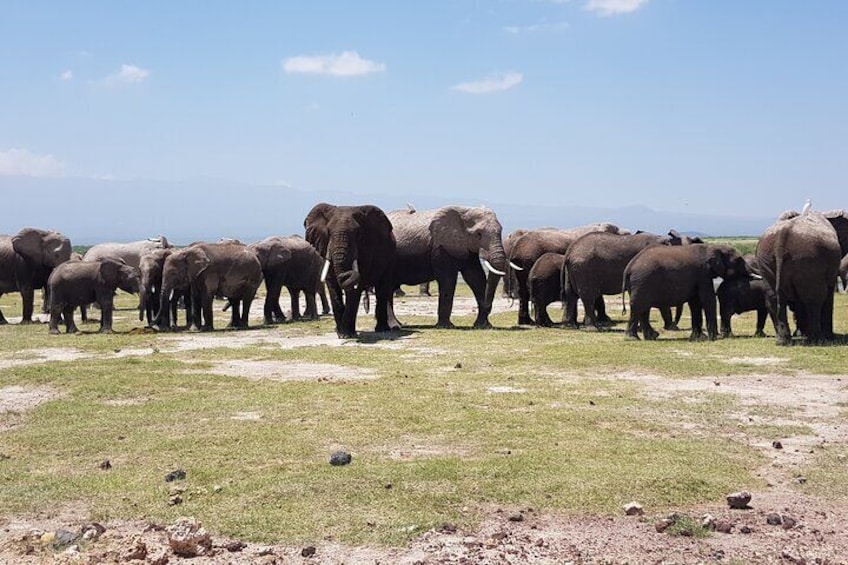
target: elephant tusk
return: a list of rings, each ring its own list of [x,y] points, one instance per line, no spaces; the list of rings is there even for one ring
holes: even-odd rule
[[[763,278],[761,275],[753,273],[750,273],[749,276],[751,280],[763,280]]]
[[[326,280],[330,266],[330,261],[326,259],[323,267],[321,273],[320,281],[323,283],[327,281]]]
[[[505,276],[506,273],[498,270],[493,267],[488,260],[484,259],[483,258],[483,263],[487,270],[499,276]]]
[[[509,264],[512,269],[518,271],[523,271],[524,269],[515,264],[511,261],[510,260]]]

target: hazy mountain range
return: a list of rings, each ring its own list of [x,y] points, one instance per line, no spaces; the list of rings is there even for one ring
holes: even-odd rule
[[[348,192],[312,192],[277,186],[256,186],[218,180],[201,179],[176,182],[100,180],[64,178],[0,177],[3,213],[0,222],[0,233],[14,233],[26,225],[61,230],[78,246],[105,241],[125,241],[163,234],[176,244],[230,237],[253,241],[272,235],[303,234],[303,218],[315,203],[323,201],[338,204],[375,204],[387,211],[406,207],[408,202],[421,210],[452,204],[488,206],[496,211],[506,233],[520,227],[528,228],[548,226],[569,227],[600,221],[608,221],[627,228],[663,233],[673,228],[679,231],[714,236],[757,236],[775,220],[769,216],[726,216],[670,213],[639,206],[596,208],[565,204],[557,206],[527,204],[521,205],[475,200],[453,201],[444,197],[406,194],[356,194]],[[564,193],[565,201],[572,198]]]

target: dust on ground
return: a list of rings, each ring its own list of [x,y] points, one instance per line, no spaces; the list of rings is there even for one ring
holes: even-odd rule
[[[202,370],[202,372],[227,376],[240,377],[256,381],[266,380],[282,382],[300,381],[339,382],[358,380],[375,379],[380,375],[371,369],[322,363],[316,363],[268,360],[236,359],[213,363],[211,368]]]

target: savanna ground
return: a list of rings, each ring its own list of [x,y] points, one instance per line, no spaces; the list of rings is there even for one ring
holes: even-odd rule
[[[374,335],[372,316],[360,318],[360,340],[338,341],[330,318],[261,328],[261,305],[255,303],[252,330],[155,334],[140,330],[132,296],[120,295],[114,335],[96,335],[96,325],[81,325],[82,335],[49,336],[45,324],[0,327],[0,563],[109,563],[128,558],[128,546],[147,544],[149,564],[164,555],[176,562],[159,527],[186,515],[197,518],[214,536],[213,550],[196,563],[848,563],[848,466],[848,346],[777,348],[773,338],[753,339],[754,313],[734,319],[735,339],[689,343],[687,331],[664,333],[657,342],[625,342],[622,323],[603,333],[515,326],[516,308],[499,298],[492,331],[434,330],[436,301],[412,290],[397,306],[407,327],[399,336]],[[62,529],[74,532],[94,520],[107,528],[100,539],[76,542],[72,551],[40,541],[40,533]],[[463,286],[453,321],[466,329],[473,322],[473,302]],[[748,510],[729,510],[724,496],[743,489],[754,494]],[[838,295],[836,332],[848,335],[848,297]],[[9,319],[20,314],[20,296],[5,295],[0,304]],[[338,468],[327,463],[336,449],[352,453],[352,464]],[[699,525],[706,513],[731,533],[714,532]],[[679,514],[672,527],[659,534],[654,524],[673,513]],[[607,297],[609,314],[621,321],[620,297]],[[625,516],[623,504],[641,503],[645,516]],[[186,479],[166,483],[165,475],[180,468]],[[768,525],[769,513],[777,514],[782,525]],[[228,314],[219,312],[218,327],[223,329]],[[314,556],[301,557],[302,549],[313,546]]]

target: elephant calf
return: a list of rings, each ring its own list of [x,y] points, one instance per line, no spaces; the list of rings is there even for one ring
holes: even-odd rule
[[[728,337],[732,336],[731,325],[731,319],[733,315],[755,310],[757,311],[756,337],[764,337],[764,327],[767,317],[766,287],[762,280],[753,280],[746,278],[738,278],[722,282],[717,291],[721,324],[721,337]]]
[[[100,333],[108,333],[112,331],[113,302],[115,291],[119,288],[130,293],[138,292],[139,279],[138,270],[117,259],[104,258],[97,261],[70,261],[62,264],[55,268],[48,279],[50,302],[50,315],[49,330],[51,334],[59,334],[59,322],[64,318],[67,333],[74,333],[78,331],[73,318],[74,308],[96,302],[100,306],[101,312]]]

